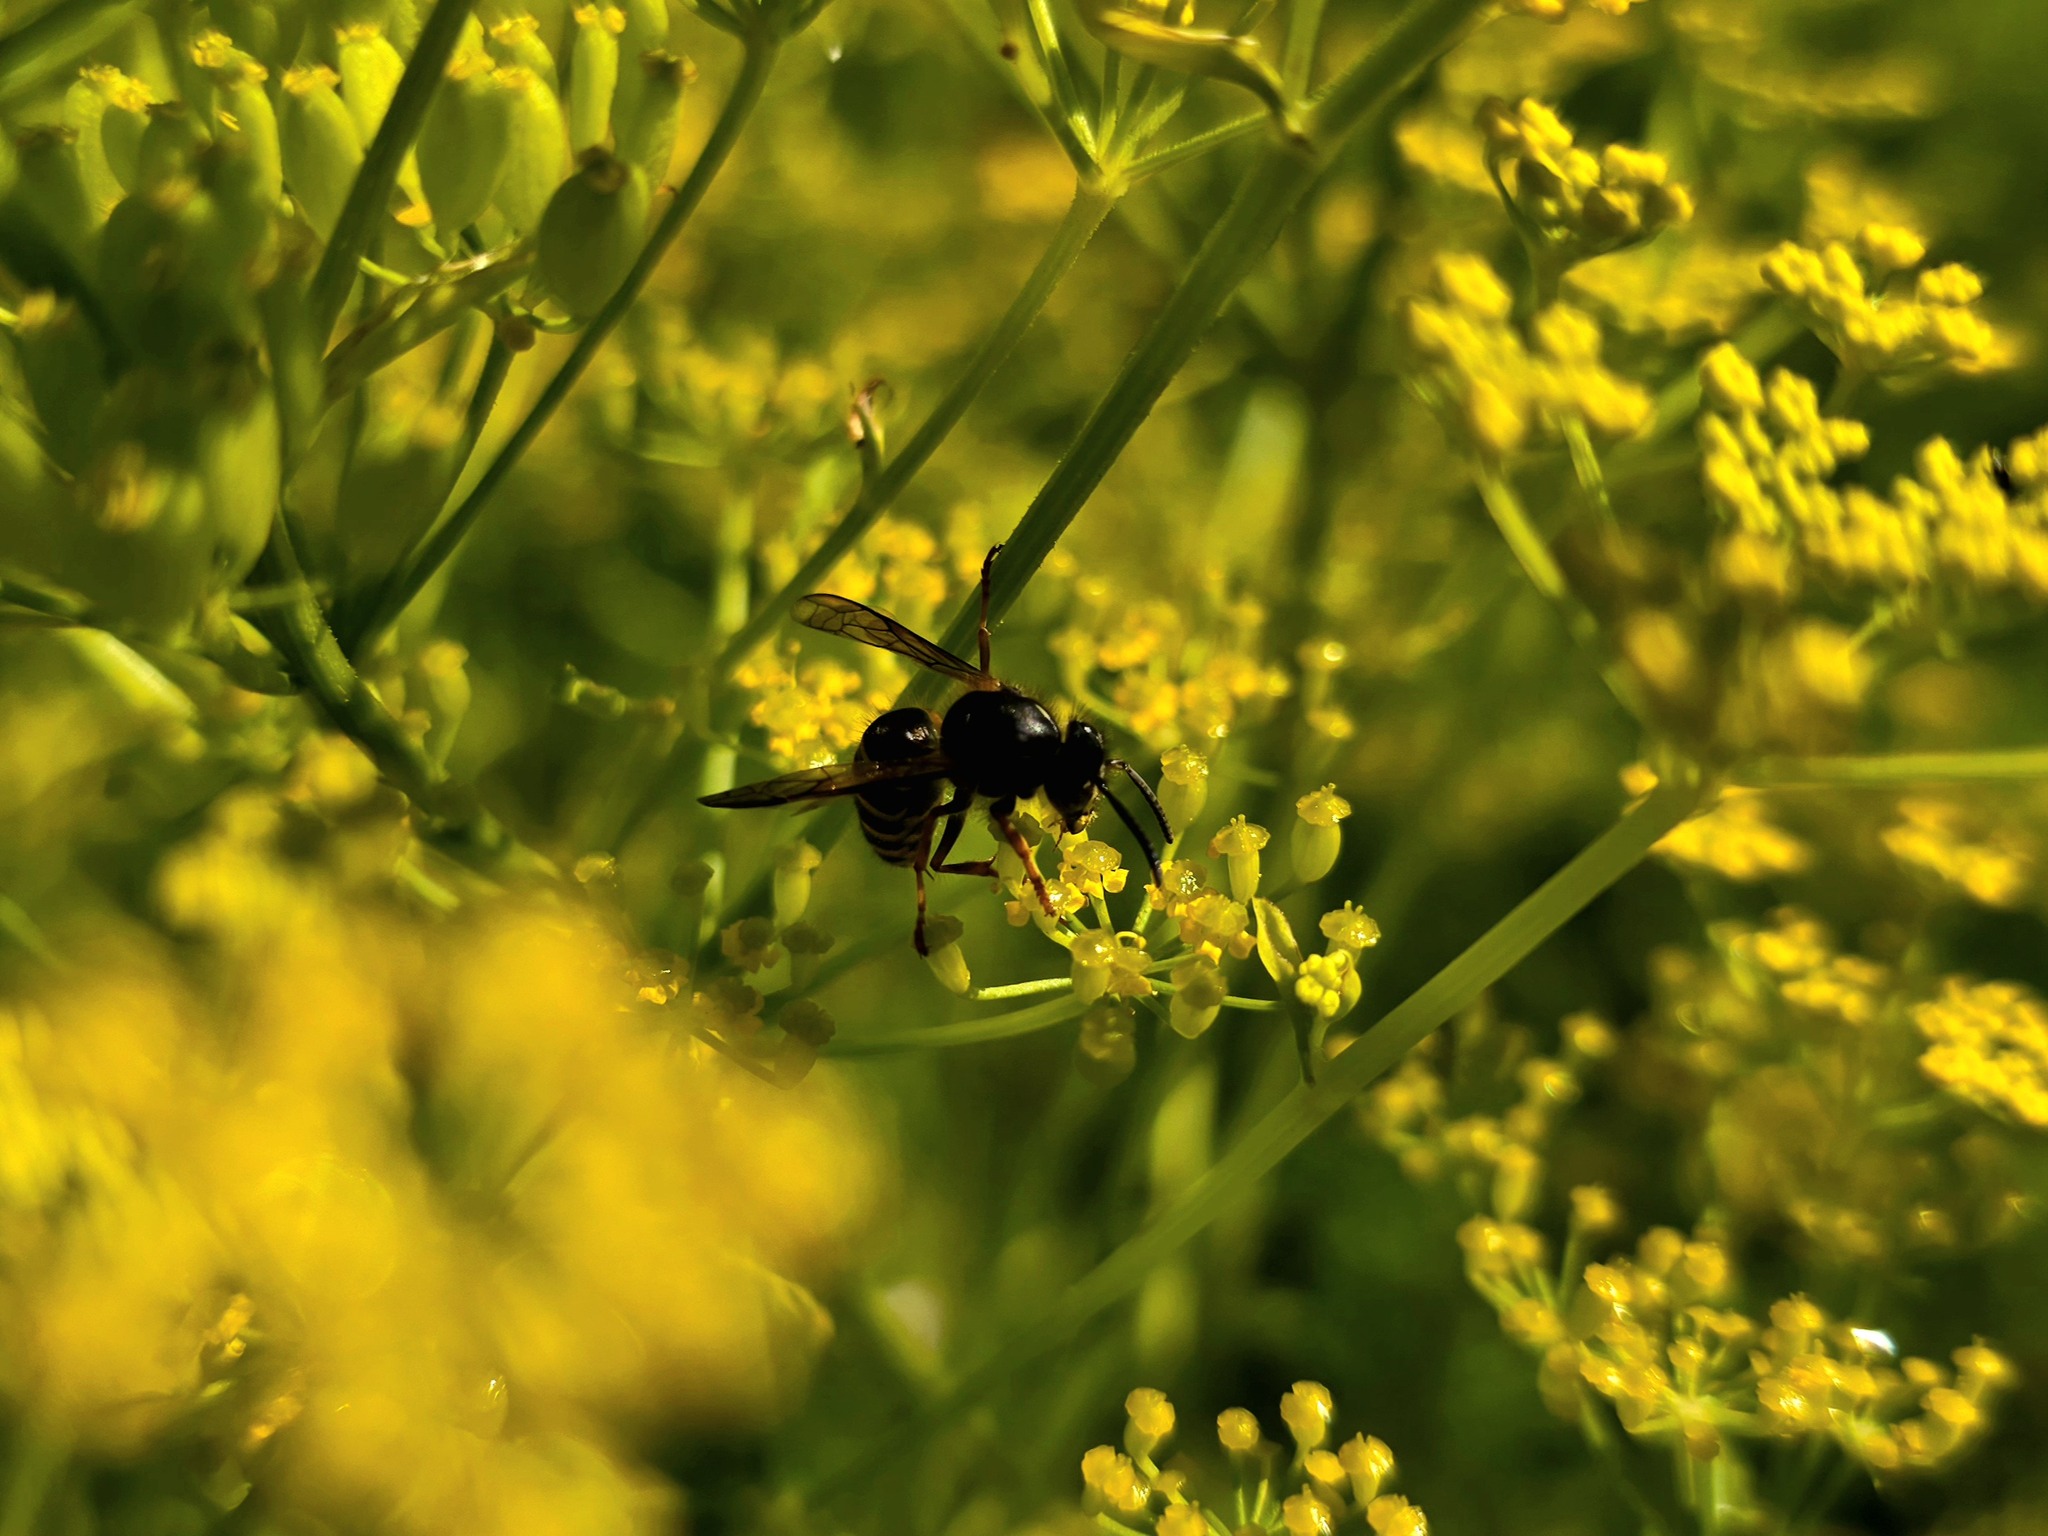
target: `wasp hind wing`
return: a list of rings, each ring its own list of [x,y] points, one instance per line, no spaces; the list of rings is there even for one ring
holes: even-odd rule
[[[873,608],[833,593],[813,593],[798,600],[792,613],[799,623],[822,632],[840,635],[905,657],[933,671],[983,690],[996,685],[990,674]]]
[[[861,789],[877,784],[943,777],[947,771],[945,759],[935,756],[908,761],[880,762],[865,760],[806,769],[700,798],[700,804],[713,808],[736,809],[772,807],[858,793]]]

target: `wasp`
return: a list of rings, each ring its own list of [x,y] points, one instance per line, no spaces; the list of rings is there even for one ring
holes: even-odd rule
[[[994,876],[993,860],[951,861],[954,846],[976,801],[985,801],[992,829],[1016,852],[1047,915],[1055,915],[1048,890],[1013,816],[1019,801],[1041,793],[1068,833],[1081,831],[1104,800],[1139,842],[1156,885],[1164,881],[1157,848],[1137,818],[1108,788],[1109,774],[1121,774],[1140,792],[1169,846],[1174,836],[1152,786],[1126,762],[1112,757],[1100,729],[1077,717],[1063,731],[1042,703],[991,674],[990,579],[1001,544],[982,563],[977,666],[869,606],[837,594],[815,592],[798,600],[793,613],[799,624],[895,653],[962,685],[967,689],[941,716],[918,706],[888,710],[868,725],[851,762],[807,769],[704,797],[700,804],[723,809],[762,808],[852,795],[863,835],[883,862],[913,870],[917,892],[916,949],[925,954],[926,873]]]

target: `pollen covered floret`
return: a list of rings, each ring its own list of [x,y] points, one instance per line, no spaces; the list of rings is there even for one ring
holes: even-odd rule
[[[1932,796],[1910,796],[1898,802],[1898,820],[1879,834],[1886,850],[1903,864],[1930,876],[1987,907],[2017,907],[2035,886],[2039,853],[2035,841],[2016,825],[1995,819],[1955,800]]]
[[[1810,326],[1855,378],[1878,377],[1897,380],[1939,371],[1973,374],[2003,365],[2006,357],[1995,331],[1974,309],[1984,288],[1972,270],[1956,264],[1920,269],[1926,248],[1917,234],[1894,226],[1870,224],[1862,230],[1853,244],[1832,241],[1817,249],[1786,241],[1765,258],[1762,269],[1766,284],[1802,310]]]
[[[1483,257],[1450,253],[1437,259],[1433,295],[1411,301],[1407,314],[1409,340],[1425,364],[1424,391],[1454,431],[1487,459],[1503,459],[1536,440],[1560,441],[1568,423],[1580,422],[1597,437],[1610,440],[1629,436],[1647,425],[1652,413],[1651,399],[1641,387],[1609,371],[1601,362],[1601,331],[1590,315],[1567,305],[1556,305],[1535,316],[1528,341],[1511,323],[1512,297]]]
[[[1945,1090],[1988,1111],[2036,1128],[2048,1128],[2048,1006],[2031,990],[2015,982],[1976,982],[1950,977],[1937,997],[1915,1007],[1912,1020],[1930,1044],[1919,1060],[1922,1072]]]
[[[1572,8],[1572,0],[1506,0],[1502,8],[1509,13],[1523,15],[1550,22],[1561,22],[1566,20]],[[1611,17],[1625,16],[1639,0],[1579,0],[1580,7]]]
[[[1379,1438],[1356,1433],[1332,1450],[1329,1446],[1336,1411],[1331,1392],[1319,1382],[1299,1381],[1281,1397],[1280,1412],[1293,1452],[1282,1471],[1282,1448],[1266,1439],[1257,1416],[1240,1406],[1224,1410],[1215,1421],[1221,1464],[1186,1447],[1163,1469],[1158,1458],[1170,1445],[1178,1423],[1173,1405],[1156,1389],[1141,1388],[1128,1395],[1122,1453],[1108,1443],[1091,1448],[1082,1458],[1083,1506],[1103,1528],[1155,1533],[1159,1536],[1211,1536],[1219,1528],[1240,1536],[1330,1536],[1339,1529],[1378,1536],[1427,1536],[1428,1522],[1420,1509],[1389,1489],[1397,1473],[1393,1452]]]
[[[1648,240],[1665,230],[1689,222],[1694,212],[1692,196],[1672,179],[1663,156],[1617,144],[1596,155],[1576,145],[1572,131],[1547,105],[1529,98],[1514,104],[1493,97],[1481,105],[1477,121],[1485,140],[1488,164],[1518,225],[1552,273],[1584,260]]]
[[[1813,864],[1812,847],[1771,819],[1766,797],[1752,791],[1729,789],[1722,791],[1707,809],[1683,822],[1653,846],[1653,852],[1679,865],[1713,872],[1735,883],[1750,883],[1804,871]],[[1638,762],[1622,772],[1624,786],[1632,795],[1645,795],[1659,782],[1655,771]]]
[[[868,722],[889,703],[889,693],[869,687],[862,673],[825,657],[799,663],[800,647],[793,643],[783,647],[765,646],[734,672],[737,686],[755,695],[747,717],[767,735],[767,751],[778,760],[800,768],[835,762],[857,744]]]

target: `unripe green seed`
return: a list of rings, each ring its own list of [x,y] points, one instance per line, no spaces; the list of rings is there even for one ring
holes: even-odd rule
[[[274,211],[283,194],[283,175],[278,123],[261,74],[252,69],[235,81],[219,81],[221,128],[218,143],[235,145],[245,151],[249,191],[254,198]]]
[[[664,51],[652,51],[640,56],[624,76],[639,82],[631,107],[627,107],[622,77],[619,107],[614,112],[615,136],[619,156],[642,169],[650,188],[661,185],[667,174],[681,120],[681,106],[685,87],[694,72],[686,61]]]
[[[567,157],[565,122],[559,102],[546,80],[524,68],[507,68],[498,72],[509,93],[509,150],[494,204],[514,231],[526,233],[537,229],[554,192],[561,181]]]
[[[81,78],[69,87],[64,98],[63,125],[74,133],[81,174],[95,217],[102,220],[126,192],[109,164],[100,127],[109,107],[107,96],[88,79]]]
[[[86,132],[84,119],[89,113],[105,164],[123,192],[133,189],[138,180],[142,137],[147,127],[151,93],[146,85],[110,65],[92,65],[82,70],[79,81],[67,96],[67,121],[79,129],[82,139]],[[98,109],[88,108],[80,92],[82,86],[101,100]],[[80,115],[75,121],[71,114],[75,111]]]
[[[626,19],[618,9],[603,5],[584,5],[574,12],[576,31],[571,53],[568,113],[571,147],[578,153],[605,143],[619,72],[620,53],[618,37]]]
[[[640,99],[647,83],[637,64],[647,53],[668,50],[670,17],[666,0],[619,0],[622,24],[619,34],[619,72],[610,116],[615,138],[623,123],[638,116],[641,110]]]
[[[512,93],[481,54],[453,66],[430,104],[417,150],[421,185],[443,239],[451,242],[490,207],[504,171],[511,146]]]
[[[184,102],[164,102],[152,104],[148,110],[149,121],[140,140],[136,188],[145,191],[155,189],[190,175],[193,162],[207,139]]]
[[[641,171],[599,148],[582,154],[577,171],[554,193],[540,224],[537,255],[543,283],[573,316],[588,318],[615,294],[639,253],[649,206],[648,184]]]
[[[65,580],[65,533],[74,515],[66,487],[54,470],[29,427],[10,413],[0,411],[0,503],[7,511],[0,519],[0,559],[26,570]]]
[[[540,24],[531,14],[520,12],[506,17],[489,28],[487,35],[487,48],[502,67],[514,67],[529,70],[552,91],[558,90],[559,80],[554,57],[540,37]]]
[[[208,524],[213,538],[214,578],[224,587],[238,583],[253,565],[268,539],[277,494],[281,446],[275,397],[252,351],[233,357],[198,383],[204,397],[193,443],[195,466],[205,496]]]
[[[19,171],[9,198],[33,221],[37,228],[82,269],[90,268],[92,246],[100,223],[86,185],[73,129],[48,125],[24,132],[16,141]]]
[[[76,475],[84,463],[95,415],[106,391],[105,354],[97,332],[72,303],[46,291],[30,293],[20,305],[17,323],[11,337],[52,458],[66,470]]]
[[[334,89],[339,76],[322,66],[290,69],[284,77],[280,102],[280,140],[287,183],[308,222],[323,240],[330,238],[363,157],[361,141],[348,110]]]
[[[341,29],[336,36],[341,95],[362,144],[371,142],[391,103],[404,69],[404,60],[379,25],[363,23]]]

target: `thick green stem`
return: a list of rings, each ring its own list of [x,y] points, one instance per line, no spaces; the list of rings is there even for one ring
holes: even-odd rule
[[[879,520],[944,441],[1041,312],[1046,302],[1091,240],[1121,194],[1113,187],[1083,180],[1058,230],[1024,285],[976,351],[965,370],[901,450],[863,488],[838,523],[792,577],[736,631],[721,650],[714,671],[724,678],[782,621],[797,598],[812,590]]]
[[[1938,752],[1853,756],[1789,757],[1764,758],[1733,769],[1727,779],[1734,786],[1757,788],[1784,788],[1852,786],[1888,787],[1923,783],[2033,781],[2048,778],[2048,746],[1969,752]]]
[[[457,549],[489,501],[551,419],[644,288],[725,163],[761,97],[783,42],[779,33],[763,30],[747,38],[741,67],[714,127],[690,172],[659,220],[623,283],[580,334],[573,349],[464,500],[441,520],[414,560],[391,577],[350,649],[358,654],[370,648]]]
[[[1229,208],[1212,230],[1188,271],[1011,535],[992,575],[991,618],[1000,618],[1017,599],[1245,277],[1253,270],[1332,155],[1359,124],[1437,56],[1486,8],[1485,0],[1415,0],[1362,60],[1342,76],[1304,113],[1307,143],[1275,137],[1248,170]],[[979,617],[971,601],[950,625],[941,643],[956,651],[971,643]],[[906,697],[919,703],[937,696],[937,680],[927,675],[913,684]]]
[[[1642,860],[1656,842],[1694,810],[1697,790],[1668,784],[1654,791],[1427,982],[1326,1065],[1313,1085],[1303,1084],[1252,1126],[1222,1158],[1090,1272],[1049,1304],[1042,1313],[961,1375],[952,1391],[931,1409],[931,1419],[955,1420],[962,1401],[1072,1338],[1092,1317],[1131,1293],[1179,1248],[1239,1202],[1289,1154],[1435,1029],[1462,1010]],[[841,1475],[835,1491],[849,1491],[856,1467]]]
[[[363,159],[309,290],[315,335],[323,344],[341,313],[359,266],[382,222],[405,158],[415,143],[434,93],[438,88],[473,8],[474,0],[438,0],[420,32],[387,111]]]

